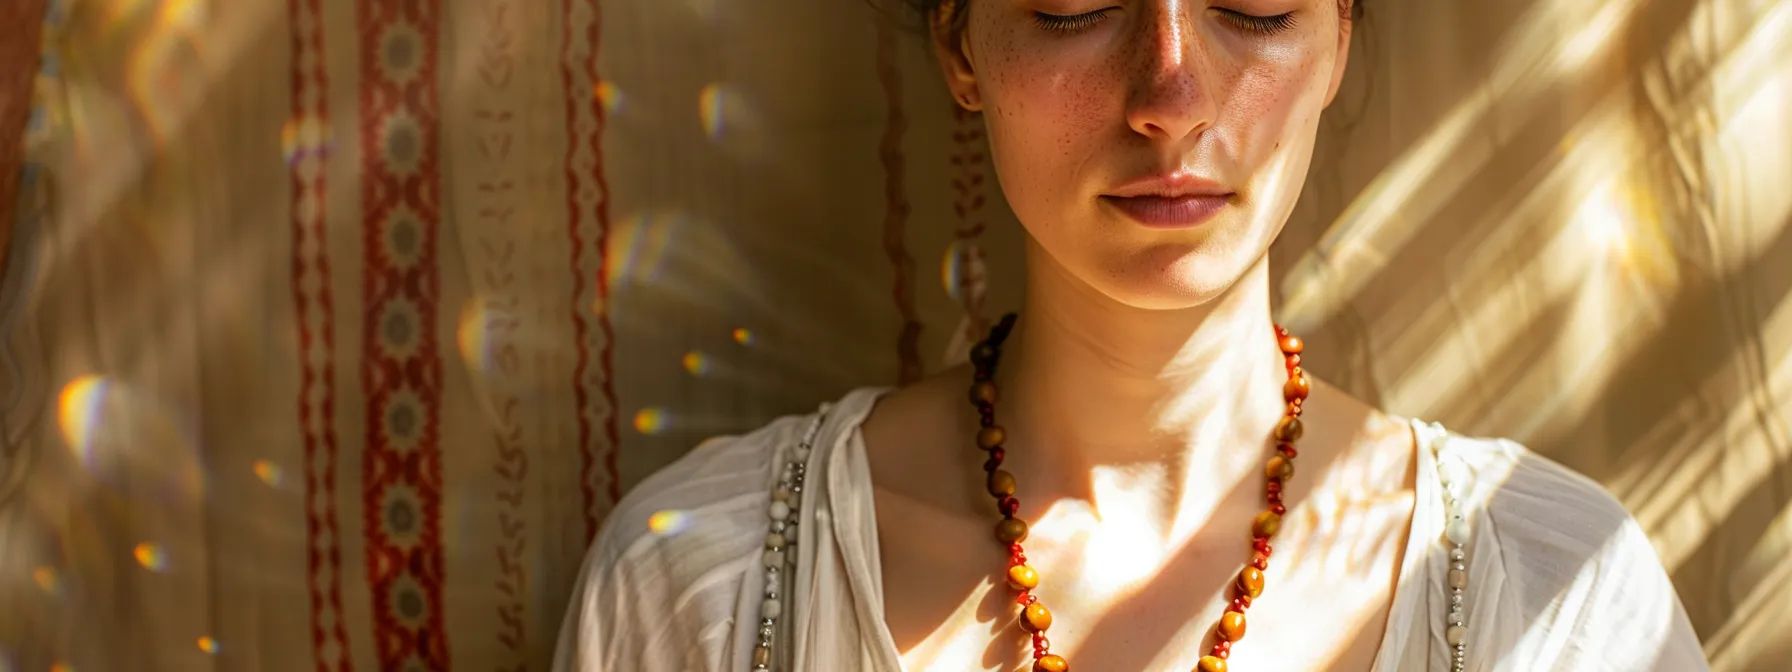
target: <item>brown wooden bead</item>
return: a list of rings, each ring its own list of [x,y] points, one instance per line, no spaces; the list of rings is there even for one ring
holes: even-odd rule
[[[1208,655],[1210,656],[1204,656],[1200,659],[1196,668],[1198,672],[1227,672],[1227,661],[1216,656]]]
[[[1265,469],[1267,477],[1274,480],[1283,481],[1291,480],[1294,473],[1293,461],[1282,455],[1275,455],[1270,458]]]
[[[1282,517],[1270,511],[1263,511],[1258,514],[1253,523],[1252,531],[1255,537],[1273,537],[1279,529],[1279,525]]]
[[[1284,354],[1289,355],[1296,355],[1302,353],[1304,348],[1304,343],[1299,337],[1291,335],[1284,335],[1279,340],[1279,345]]]
[[[997,399],[997,389],[994,383],[990,381],[980,381],[973,384],[970,393],[970,398],[973,403],[979,405],[993,405]]]
[[[1034,672],[1068,672],[1069,665],[1066,659],[1055,654],[1048,654],[1037,659],[1034,664],[1033,668]]]
[[[1246,633],[1246,620],[1244,614],[1237,611],[1228,611],[1223,614],[1218,627],[1219,635],[1226,640],[1234,642],[1241,640]]]
[[[1033,568],[1024,564],[1012,566],[1008,571],[1007,576],[1009,585],[1016,590],[1029,590],[1037,587],[1040,578],[1038,572]]]
[[[1012,473],[999,469],[989,473],[987,480],[988,491],[991,495],[999,498],[1011,496],[1016,492],[1016,483]]]
[[[1254,567],[1246,567],[1241,572],[1237,581],[1237,587],[1242,594],[1254,599],[1261,595],[1264,588],[1264,575],[1262,571]]]
[[[1309,380],[1303,375],[1294,375],[1288,379],[1284,386],[1284,393],[1285,399],[1290,401],[1297,400],[1303,400],[1309,397],[1311,390]]]
[[[1030,633],[1039,633],[1047,631],[1051,625],[1053,618],[1051,613],[1043,604],[1035,603],[1024,608],[1020,622],[1023,628]]]
[[[1275,429],[1274,436],[1278,441],[1287,442],[1294,442],[1300,440],[1305,430],[1299,417],[1284,417]]]
[[[1010,545],[1025,540],[1028,530],[1027,525],[1024,521],[1014,518],[1005,518],[997,524],[995,530],[996,537],[1003,545]]]
[[[980,449],[987,451],[1001,446],[1005,440],[1005,432],[1003,428],[999,426],[991,426],[980,429],[977,436],[977,443]]]

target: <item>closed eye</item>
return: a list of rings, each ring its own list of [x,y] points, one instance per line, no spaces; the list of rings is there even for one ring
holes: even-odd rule
[[[1059,15],[1040,12],[1034,12],[1035,23],[1044,30],[1067,35],[1082,32],[1102,22],[1114,8],[1110,7],[1075,15]]]

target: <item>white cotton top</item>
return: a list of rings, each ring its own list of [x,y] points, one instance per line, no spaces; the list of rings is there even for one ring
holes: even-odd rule
[[[857,389],[818,415],[785,417],[749,434],[707,442],[636,486],[610,514],[587,556],[561,631],[553,670],[557,672],[748,672],[758,642],[770,495],[783,464],[818,417],[823,420],[806,468],[796,572],[785,581],[772,670],[894,672],[903,669],[883,614],[872,484],[860,426],[883,389]],[[1509,441],[1462,437],[1414,420],[1419,443],[1415,511],[1384,637],[1372,671],[1448,671],[1451,650],[1445,641],[1449,563],[1444,494],[1438,466],[1443,463],[1468,523],[1467,670],[1624,670],[1703,671],[1709,666],[1659,558],[1640,527],[1618,502],[1592,481]],[[662,510],[681,512],[670,529],[650,529],[649,518]]]

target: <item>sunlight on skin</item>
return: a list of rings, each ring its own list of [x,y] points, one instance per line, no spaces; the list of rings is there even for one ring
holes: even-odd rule
[[[1231,659],[1242,669],[1322,669],[1343,654],[1360,628],[1377,630],[1411,513],[1410,496],[1388,491],[1388,483],[1402,482],[1410,454],[1391,451],[1363,452],[1342,457],[1289,512],[1277,540],[1270,588],[1253,607],[1250,634]],[[1158,504],[1140,493],[1160,478],[1110,469],[1094,473],[1094,495],[1101,509],[1132,514],[1101,516],[1087,504],[1066,500],[1052,503],[1034,525],[1028,543],[1029,562],[1045,574],[1039,594],[1058,616],[1048,634],[1054,646],[1076,665],[1077,655],[1103,617],[1137,610],[1150,580],[1181,569],[1172,565],[1193,552],[1196,567],[1207,562],[1205,554],[1213,554],[1230,574],[1248,553],[1248,542],[1240,538],[1234,550],[1223,543],[1196,550],[1146,522]],[[1021,649],[1027,636],[1014,624],[1013,589],[986,580],[972,590],[934,632],[901,656],[906,670],[1007,670],[983,664],[990,650],[1003,651],[1008,637]],[[1202,606],[1183,622],[1165,625],[1168,636],[1143,669],[1190,669],[1203,651],[1203,643],[1224,605],[1226,583],[1213,594],[1179,596]],[[977,607],[986,599],[999,600],[1004,614],[994,622],[977,618]],[[1291,641],[1300,641],[1308,657],[1298,661],[1287,659]],[[1386,439],[1385,431],[1406,432],[1403,423],[1369,435]],[[1053,572],[1052,568],[1077,568],[1074,575]],[[1332,633],[1331,639],[1313,637],[1312,632]]]
[[[1583,4],[1561,0],[1539,4],[1514,23],[1515,36],[1504,44],[1485,85],[1468,95],[1438,121],[1428,133],[1378,175],[1340,215],[1314,248],[1293,264],[1284,282],[1284,324],[1297,331],[1313,329],[1338,311],[1384,268],[1389,260],[1498,152],[1498,140],[1485,136],[1487,119],[1508,109],[1529,110],[1537,96],[1547,95],[1558,79],[1610,47],[1610,36],[1635,12],[1639,0],[1608,0],[1595,24],[1610,27],[1566,43],[1559,32],[1562,25],[1585,25]]]

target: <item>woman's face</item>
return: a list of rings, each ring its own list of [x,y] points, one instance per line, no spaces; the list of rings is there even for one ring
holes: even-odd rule
[[[1309,164],[1320,113],[1335,94],[1347,57],[1349,29],[1337,0],[969,0],[968,23],[956,41],[937,29],[935,43],[955,97],[985,114],[994,162],[1007,200],[1044,255],[1035,259],[1058,267],[1119,302],[1143,308],[1182,308],[1202,303],[1223,292],[1265,253],[1293,208]]]

